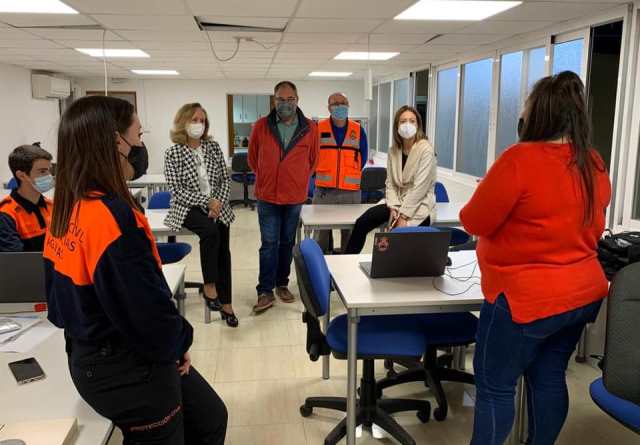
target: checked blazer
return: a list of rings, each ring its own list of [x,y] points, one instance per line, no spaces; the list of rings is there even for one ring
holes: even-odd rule
[[[199,158],[189,146],[182,144],[177,144],[169,148],[165,154],[165,174],[171,194],[170,209],[164,222],[167,226],[176,231],[180,230],[187,215],[192,207],[201,207],[204,211],[208,210],[208,203],[211,198],[219,200],[222,204],[219,221],[228,226],[234,221],[235,217],[229,203],[230,187],[230,179],[222,151],[218,143],[212,140],[202,140],[202,150],[211,189],[210,197],[200,193],[198,170]]]

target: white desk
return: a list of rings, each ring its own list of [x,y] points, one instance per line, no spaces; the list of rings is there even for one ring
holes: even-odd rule
[[[301,229],[303,225],[305,238],[310,238],[312,230],[335,229],[349,229],[353,228],[356,219],[366,211],[377,204],[373,204],[315,205],[302,205],[297,236],[300,242],[302,239]],[[460,226],[459,212],[466,203],[436,203],[436,220],[431,224],[434,226]]]
[[[355,424],[357,365],[356,355],[357,329],[360,316],[400,314],[462,312],[479,310],[484,299],[480,286],[476,285],[470,288],[471,283],[479,283],[479,279],[474,278],[466,282],[460,282],[446,276],[435,278],[426,277],[406,278],[371,279],[358,267],[361,261],[370,261],[371,255],[331,255],[325,257],[330,270],[334,286],[348,312],[347,407],[347,443],[351,445],[355,444]],[[451,274],[458,277],[469,277],[473,272],[476,259],[475,251],[450,252],[454,267],[468,265],[455,270],[449,269]],[[455,296],[450,296],[436,289],[437,288],[450,294],[465,293]],[[481,271],[476,267],[474,275],[479,276]],[[522,421],[521,411],[516,417],[518,421]],[[519,431],[517,424],[514,431]]]
[[[145,216],[146,216],[150,226],[152,232],[156,237],[165,236],[170,236],[187,235],[192,233],[184,228],[179,231],[175,231],[165,225],[164,221],[168,213],[168,209],[147,209],[145,212]]]
[[[72,382],[68,369],[63,331],[58,329],[57,332],[31,351],[24,354],[0,353],[0,393],[2,397],[0,404],[0,422],[4,423],[65,418],[77,418],[79,429],[74,445],[105,445],[109,439],[113,428],[111,421],[99,415],[81,399]],[[29,357],[35,357],[46,374],[46,379],[20,386],[16,382],[7,365],[11,362]],[[174,296],[183,289],[185,265],[175,265],[163,266],[163,273]]]
[[[166,178],[164,174],[147,174],[137,179],[132,181],[128,181],[129,187],[134,188],[146,188],[148,191],[148,197],[150,198],[153,194],[153,193],[165,190],[167,187],[167,183]]]
[[[140,200],[142,197],[142,188],[128,188],[133,197],[141,204]],[[0,199],[1,199],[10,194],[13,191],[9,189],[2,189],[0,192]],[[43,195],[48,198],[53,200],[54,196],[54,188]]]

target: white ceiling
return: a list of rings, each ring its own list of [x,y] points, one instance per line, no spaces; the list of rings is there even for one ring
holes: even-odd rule
[[[186,79],[218,79],[305,78],[310,71],[353,71],[355,78],[362,78],[368,62],[334,61],[333,57],[342,51],[399,51],[400,56],[385,62],[372,63],[375,77],[441,61],[495,42],[609,9],[629,0],[527,0],[520,6],[481,22],[443,22],[393,21],[394,17],[417,0],[235,0],[231,1],[187,0],[62,0],[78,11],[80,15],[0,14],[0,63],[9,63],[31,69],[48,70],[81,77],[103,75],[103,62],[73,50],[80,47],[101,48],[104,34],[105,48],[139,48],[150,54],[150,59],[113,59],[108,61],[109,75],[113,77],[136,77],[130,69],[177,69]],[[206,21],[237,25],[285,28],[284,32],[249,32],[229,31],[208,33],[220,59],[229,57],[234,53],[236,36],[251,37],[258,42],[242,42],[237,56],[229,62],[218,62],[213,57],[207,35],[198,28],[193,16],[205,17]]]

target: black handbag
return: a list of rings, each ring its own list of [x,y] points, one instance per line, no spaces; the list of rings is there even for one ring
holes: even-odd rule
[[[598,243],[598,258],[609,281],[613,279],[619,270],[629,265],[640,261],[640,232],[625,232],[614,234],[608,229],[605,235]]]

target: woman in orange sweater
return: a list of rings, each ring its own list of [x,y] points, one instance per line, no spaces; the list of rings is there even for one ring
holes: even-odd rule
[[[519,377],[525,375],[529,418],[529,445],[554,444],[566,419],[568,402],[565,371],[585,324],[595,320],[608,288],[606,279],[597,258],[597,242],[604,230],[606,209],[611,199],[611,186],[604,162],[590,144],[590,127],[582,81],[575,73],[564,72],[539,80],[527,100],[519,128],[520,142],[507,150],[494,164],[460,215],[462,223],[467,231],[479,237],[477,252],[482,275],[482,285],[485,301],[481,311],[474,362],[477,391],[473,445],[498,445],[505,441],[513,425],[515,388]]]

